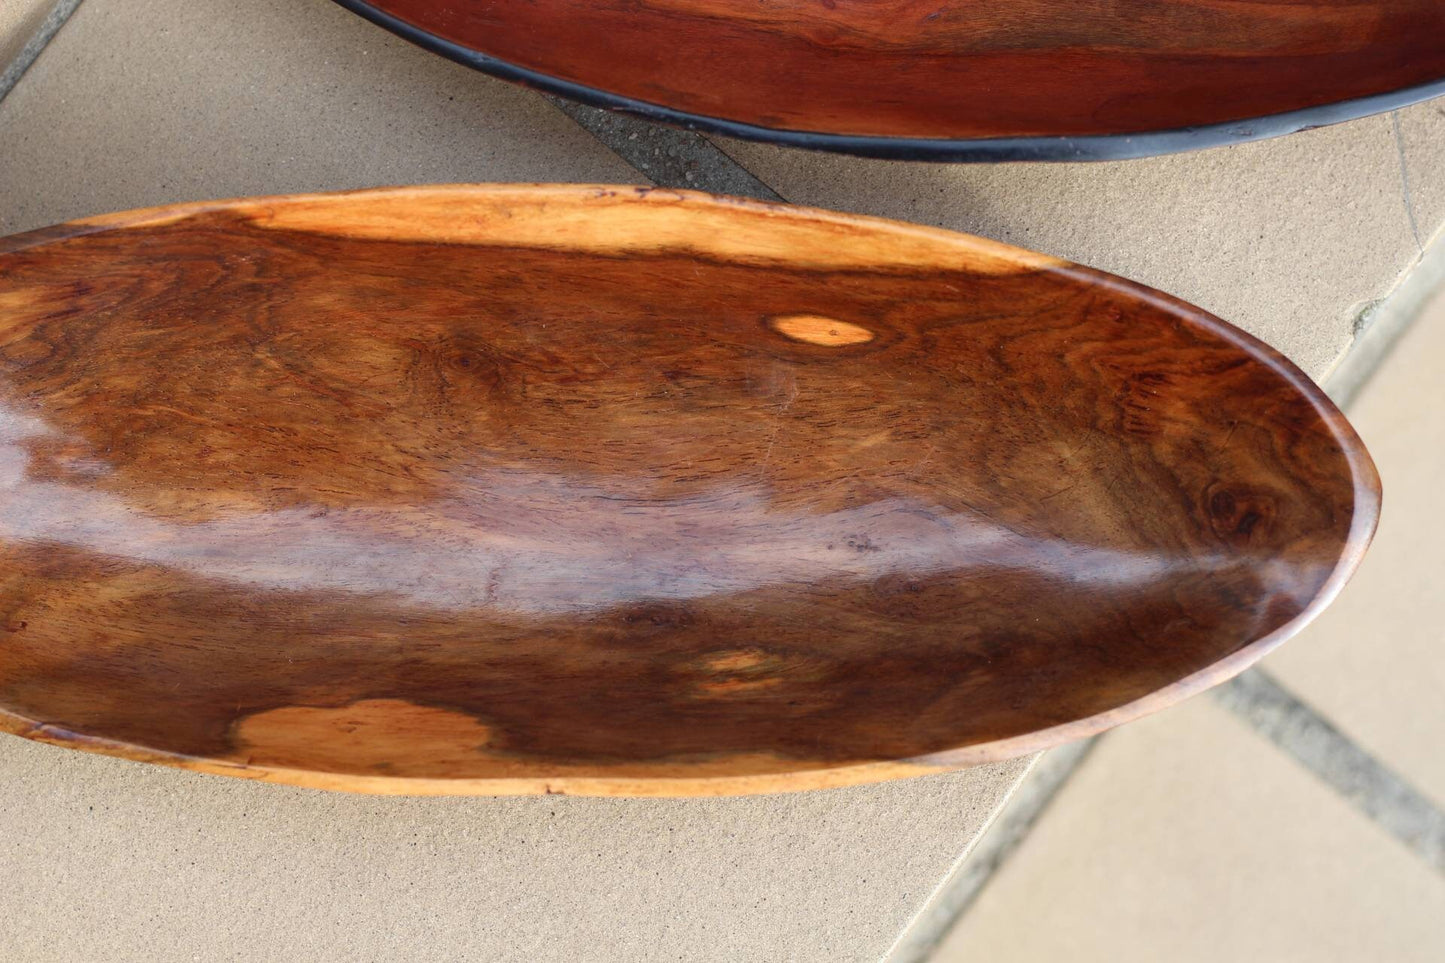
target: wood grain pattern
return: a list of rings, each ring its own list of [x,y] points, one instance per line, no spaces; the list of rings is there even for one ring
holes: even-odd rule
[[[492,3],[479,0],[346,0],[361,13],[379,12],[441,40],[532,72],[639,103],[769,130],[924,140],[1110,135],[1177,130],[1258,118],[1390,93],[1445,79],[1445,5],[1436,0],[969,0],[790,0],[745,4],[727,0],[538,0],[526,3]]]
[[[8,731],[60,744],[251,778],[378,792],[718,794],[842,785],[1004,758],[1098,730],[1171,703],[1239,671],[1314,615],[1350,574],[1374,529],[1379,483],[1357,436],[1311,382],[1266,346],[1192,307],[1114,277],[981,239],[865,218],[643,188],[501,186],[420,188],[204,204],[102,217],[0,241],[0,718]]]

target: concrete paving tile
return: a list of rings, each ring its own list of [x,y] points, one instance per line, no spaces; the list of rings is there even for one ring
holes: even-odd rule
[[[729,140],[717,141],[762,180],[793,202],[885,215],[980,234],[1118,273],[1191,301],[1271,342],[1317,379],[1325,375],[1351,341],[1354,320],[1365,303],[1385,295],[1418,252],[1403,197],[1400,160],[1391,117],[1379,116],[1277,139],[1165,157],[1116,163],[961,165],[902,164],[825,155]],[[1415,180],[1445,182],[1445,155],[1420,151]],[[1421,230],[1428,234],[1445,211],[1421,210]]]
[[[1022,761],[881,786],[737,799],[644,800],[572,798],[390,798],[327,793],[164,769],[0,737],[0,860],[10,884],[0,890],[0,959],[28,963],[130,963],[134,961],[528,961],[877,961],[1024,770]]]
[[[1443,293],[1405,334],[1355,400],[1349,414],[1378,464],[1385,492],[1380,529],[1358,573],[1329,610],[1299,636],[1266,660],[1265,669],[1382,761],[1445,808],[1445,754],[1440,751],[1445,724],[1445,622],[1445,519],[1440,510],[1440,484],[1445,474],[1445,382],[1440,379],[1440,360],[1445,357],[1445,297]]]
[[[411,46],[326,0],[86,0],[7,98],[1,102],[0,233],[14,233],[76,216],[184,200],[408,183],[498,180],[644,182],[639,174],[542,98]]]
[[[1319,963],[1367,960],[1436,961],[1445,943],[1445,881],[1290,760],[1209,700],[1198,700],[1114,732],[1104,739],[940,949],[935,963],[1129,962],[1216,963],[1225,960]]]

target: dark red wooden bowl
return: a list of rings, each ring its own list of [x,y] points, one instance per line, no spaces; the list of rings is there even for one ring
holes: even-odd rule
[[[1359,559],[1376,522],[1379,483],[1358,437],[1316,386],[1268,347],[1193,307],[1106,274],[977,238],[878,220],[699,195],[631,188],[474,186],[219,202],[120,214],[0,241],[0,728],[50,742],[197,769],[308,785],[388,792],[690,794],[812,788],[929,772],[1031,752],[1162,708],[1240,670],[1300,627],[1332,597]]]
[[[1113,159],[1150,155],[1277,135],[1395,108],[1445,92],[1445,1],[1429,0],[781,0],[765,3],[728,0],[548,0],[339,0],[344,6],[418,44],[490,73],[593,104],[732,136],[873,156],[940,160]]]

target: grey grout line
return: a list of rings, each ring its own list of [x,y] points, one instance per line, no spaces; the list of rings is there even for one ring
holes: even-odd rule
[[[1027,837],[1061,790],[1082,764],[1100,737],[1096,737],[1050,749],[1042,755],[971,851],[961,859],[918,915],[904,930],[885,958],[885,963],[921,963],[931,958],[948,933],[970,908],[993,876]]]
[[[1319,714],[1260,669],[1252,669],[1213,690],[1215,700],[1235,713],[1255,730],[1316,775],[1359,810],[1438,871],[1445,875],[1445,814],[1416,789],[1366,752]]]
[[[1418,250],[1423,254],[1424,246],[1415,211],[1415,205],[1410,182],[1407,157],[1398,110],[1390,112],[1399,162],[1402,191],[1402,199],[1414,241]]]
[[[1333,726],[1329,721],[1257,667],[1211,690],[1212,698],[1301,765],[1438,872],[1445,874],[1445,812]],[[950,931],[961,920],[996,873],[1025,840],[1104,734],[1081,742],[1061,746],[1047,752],[1029,774],[972,852],[958,865],[890,951],[883,963],[926,963]]]
[[[659,125],[625,113],[607,111],[551,95],[541,95],[655,184],[662,187],[694,189],[713,193],[737,195],[778,202],[784,200],[776,192],[699,133]]]
[[[1328,395],[1342,410],[1347,407],[1378,370],[1394,346],[1409,328],[1422,314],[1429,301],[1445,287],[1445,227],[1426,242],[1418,258],[1404,273],[1391,292],[1368,307],[1357,320],[1355,338],[1348,350],[1324,383]]]
[[[0,72],[0,102],[5,98],[81,3],[81,0],[60,0],[44,19],[13,61]]]

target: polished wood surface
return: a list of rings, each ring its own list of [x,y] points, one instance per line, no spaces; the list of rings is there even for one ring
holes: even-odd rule
[[[59,744],[259,779],[380,792],[723,793],[843,785],[1004,758],[1098,730],[1176,701],[1244,668],[1324,606],[1360,558],[1378,515],[1378,481],[1357,436],[1310,381],[1266,346],[1194,308],[1121,279],[981,239],[866,218],[644,188],[497,186],[423,188],[202,204],[109,216],[0,240],[0,718],[8,731]]]
[[[1437,0],[968,0],[778,0],[764,4],[709,0],[536,0],[525,3],[493,3],[480,0],[348,0],[348,7],[376,10],[448,43],[542,75],[644,104],[771,130],[927,140],[1106,135],[1176,130],[1257,118],[1375,96],[1445,79],[1445,4]]]

